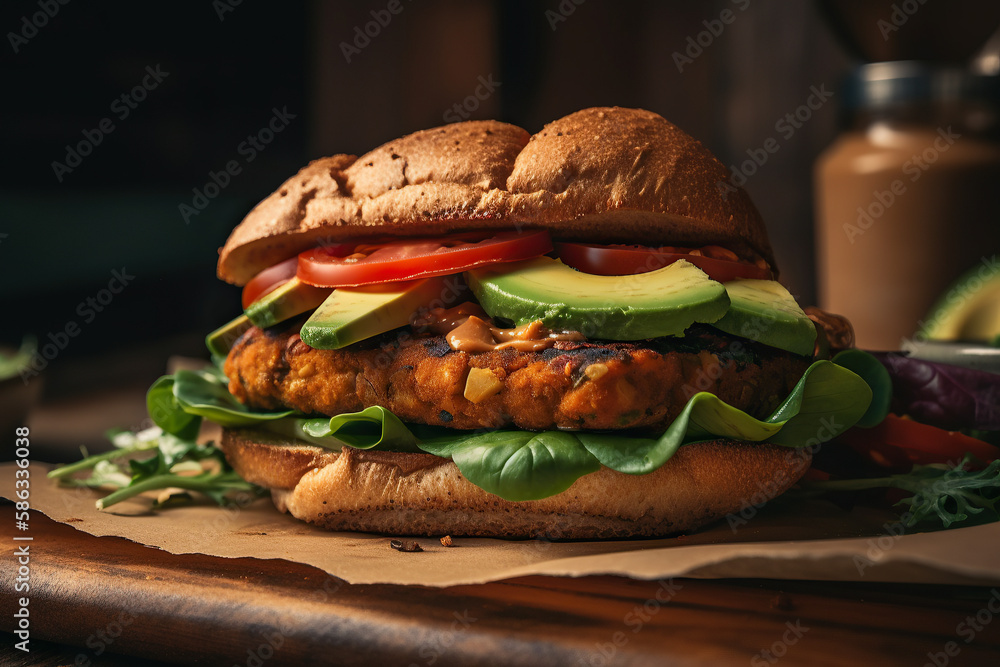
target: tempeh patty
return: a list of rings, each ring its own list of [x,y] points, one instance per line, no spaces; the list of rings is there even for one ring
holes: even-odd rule
[[[759,418],[768,416],[793,387],[809,363],[809,359],[724,334],[707,327],[694,327],[683,337],[631,342],[560,342],[541,352],[522,352],[510,348],[473,354],[451,350],[443,336],[415,335],[403,329],[338,350],[316,350],[299,339],[300,320],[286,327],[252,328],[237,341],[224,364],[231,394],[251,408],[266,410],[293,408],[307,414],[335,415],[379,404],[406,421],[468,429],[514,426],[525,429],[638,429],[661,430],[674,420],[693,393],[704,390]],[[472,368],[489,369],[500,390],[475,402],[465,397],[466,381]]]

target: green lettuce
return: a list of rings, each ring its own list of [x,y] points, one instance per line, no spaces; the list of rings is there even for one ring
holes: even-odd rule
[[[164,376],[158,379],[147,392],[147,409],[154,422],[166,432],[185,439],[193,439],[197,434],[202,417],[226,427],[250,426],[285,418],[295,414],[294,410],[271,412],[252,412],[228,392],[228,378],[216,366],[197,370],[181,370],[172,375]]]
[[[863,378],[872,390],[872,399],[869,408],[856,425],[860,427],[868,428],[873,427],[881,423],[889,412],[893,393],[892,381],[889,373],[885,366],[876,357],[869,353],[858,349],[848,349],[840,352],[832,359],[835,363],[852,371]]]
[[[342,414],[331,418],[298,419],[300,429],[308,441],[332,448],[337,448],[336,443],[360,449],[371,449],[378,448],[414,452],[420,451],[417,439],[406,425],[388,410],[380,406],[372,406],[359,412]]]
[[[598,470],[601,466],[599,460],[585,447],[576,434],[557,431],[533,432],[510,430],[501,430],[455,436],[451,435],[422,441],[418,445],[424,451],[453,460],[464,477],[474,484],[485,490],[508,500],[533,500],[552,496],[568,489],[579,477]]]
[[[663,465],[682,445],[719,438],[769,442],[790,447],[813,446],[833,438],[863,418],[882,420],[877,414],[869,414],[873,393],[867,380],[836,362],[814,361],[782,404],[767,418],[761,421],[705,392],[693,396],[676,419],[659,438],[641,437],[619,432],[589,432],[496,430],[466,431],[407,424],[382,407],[371,407],[359,412],[319,418],[292,412],[251,412],[228,393],[226,377],[217,369],[182,371],[159,379],[150,390],[147,399],[151,417],[164,431],[185,439],[197,430],[203,417],[226,426],[256,426],[335,450],[344,446],[394,451],[422,451],[453,460],[468,481],[507,500],[541,499],[565,491],[578,478],[604,466],[628,474],[648,474]],[[876,369],[856,357],[851,365],[864,374]]]

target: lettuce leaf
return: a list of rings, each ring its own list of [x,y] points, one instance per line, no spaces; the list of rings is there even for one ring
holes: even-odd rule
[[[152,418],[165,431],[182,437],[193,428],[195,432],[203,416],[228,427],[253,424],[330,449],[346,446],[393,451],[422,451],[453,460],[465,478],[480,487],[507,500],[541,499],[564,491],[580,477],[604,466],[629,474],[646,474],[662,466],[681,446],[694,442],[722,438],[770,442],[790,447],[812,446],[833,438],[867,414],[873,393],[868,383],[857,374],[831,361],[813,362],[787,398],[767,419],[759,420],[705,392],[694,395],[677,418],[659,438],[640,437],[620,432],[530,432],[513,430],[459,431],[444,428],[405,424],[385,408],[375,407],[330,418],[312,418],[292,411],[260,413],[249,411],[228,393],[226,377],[216,369],[180,372],[157,380],[147,396]]]
[[[199,370],[181,370],[171,376],[164,376],[155,381],[147,393],[147,409],[155,424],[168,433],[184,439],[196,438],[202,417],[226,427],[247,426],[284,418],[297,413],[293,410],[270,412],[252,412],[228,392],[228,380],[219,368],[213,367]]]
[[[419,445],[422,450],[454,461],[464,477],[477,486],[504,499],[515,501],[536,500],[558,494],[567,489],[580,477],[600,469],[601,465],[597,458],[587,450],[575,434],[556,431],[535,432],[515,431],[493,431],[456,437],[448,437],[422,441]]]
[[[856,373],[832,361],[818,361],[813,363],[800,380],[789,396],[765,422],[774,425],[780,425],[780,430],[768,439],[772,443],[793,447],[812,446],[829,440],[853,425],[867,413],[872,399],[872,391],[868,383]]]
[[[718,438],[728,438],[751,441],[767,440],[772,443],[792,447],[816,445],[831,439],[853,425],[867,411],[872,393],[867,383],[855,373],[829,361],[817,361],[809,367],[788,397],[767,419],[762,421],[725,403],[713,394],[702,392],[693,396],[680,415],[660,438],[654,439],[597,433],[578,433],[579,439],[605,466],[628,474],[647,474],[660,467],[684,444]]]
[[[359,412],[342,414],[331,418],[298,419],[302,432],[308,437],[309,441],[322,446],[328,446],[338,442],[344,445],[360,449],[380,448],[401,451],[418,452],[417,439],[402,421],[388,410],[380,406],[372,406]]]
[[[858,349],[848,349],[840,352],[833,358],[833,362],[850,370],[862,377],[872,390],[872,399],[869,408],[856,425],[865,428],[873,427],[882,422],[890,411],[890,405],[893,394],[893,384],[889,373],[885,366],[872,354]]]
[[[197,437],[201,422],[201,417],[196,414],[187,412],[174,394],[175,376],[163,376],[156,380],[147,392],[147,410],[154,423],[167,433],[186,439],[193,439]]]

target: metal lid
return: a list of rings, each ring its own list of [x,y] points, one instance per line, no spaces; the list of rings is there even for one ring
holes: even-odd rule
[[[851,109],[863,108],[872,109],[911,103],[957,101],[978,101],[1000,103],[1000,77],[977,74],[960,67],[943,65],[934,65],[917,61],[892,61],[866,64],[857,68],[849,77],[844,88],[844,104]]]

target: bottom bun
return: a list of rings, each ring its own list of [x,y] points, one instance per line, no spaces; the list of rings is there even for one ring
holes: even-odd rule
[[[769,444],[720,440],[684,445],[665,465],[648,475],[633,476],[604,467],[577,480],[567,491],[541,500],[513,502],[502,499],[468,482],[450,460],[424,453],[396,453],[345,448],[339,452],[284,439],[264,431],[252,429],[225,429],[220,443],[230,464],[245,480],[271,489],[275,506],[297,518],[330,530],[373,532],[394,535],[443,535],[515,538],[578,539],[649,537],[689,531],[751,505],[756,505],[779,495],[795,483],[808,468],[811,457],[808,449],[792,449]]]

